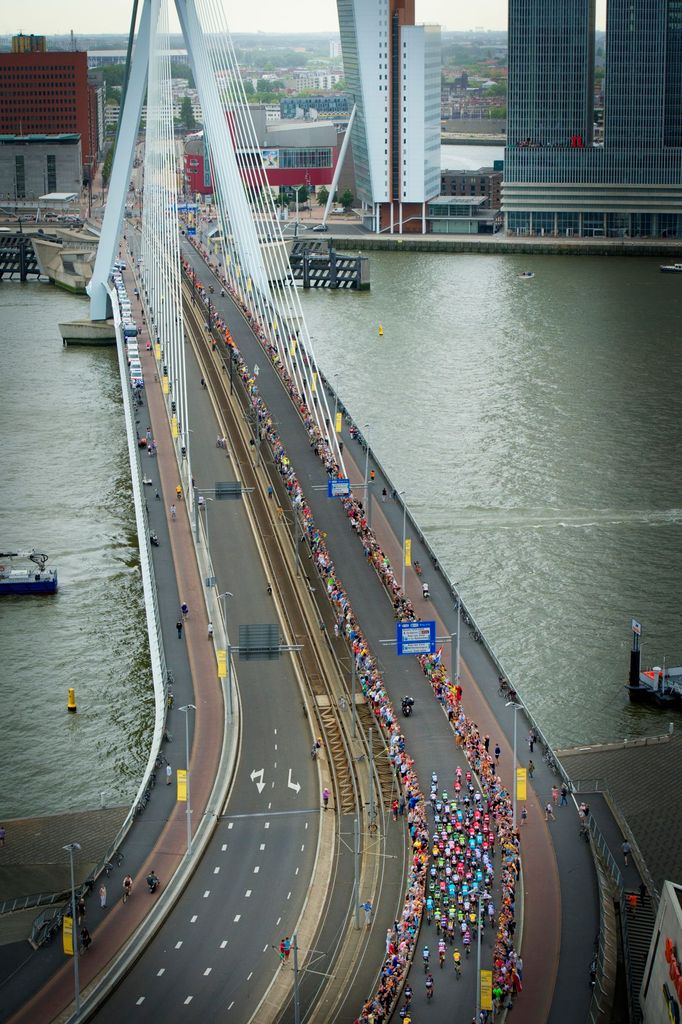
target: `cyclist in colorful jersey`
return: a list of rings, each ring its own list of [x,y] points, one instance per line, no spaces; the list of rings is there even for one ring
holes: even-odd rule
[[[445,960],[446,946],[444,939],[440,939],[438,945],[438,951],[440,967],[442,969],[444,965]]]
[[[461,955],[458,949],[455,949],[452,954],[453,958],[454,967],[457,979],[459,980],[461,973]]]

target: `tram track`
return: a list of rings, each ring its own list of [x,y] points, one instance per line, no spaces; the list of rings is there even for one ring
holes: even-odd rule
[[[292,554],[297,532],[291,520],[296,513],[291,506],[282,515],[276,510],[285,508],[280,477],[273,465],[269,466],[265,447],[261,446],[255,460],[253,453],[256,447],[250,423],[250,408],[240,379],[235,378],[232,396],[228,380],[205,329],[200,308],[191,302],[191,289],[184,284],[185,322],[193,325],[192,336],[196,355],[232,451],[231,455],[244,487],[243,500],[248,502],[268,569],[268,575],[286,624],[286,643],[302,644],[302,649],[294,653],[307,689],[307,703],[311,705],[327,754],[332,780],[332,790],[337,808],[344,814],[361,814],[361,788],[357,767],[357,752],[351,749],[351,741],[339,709],[339,697],[346,698],[340,667],[327,642],[327,630],[320,609],[313,599],[311,584],[303,571],[297,576],[297,560]],[[274,487],[279,504],[267,497],[267,485]],[[298,535],[303,536],[299,522]]]

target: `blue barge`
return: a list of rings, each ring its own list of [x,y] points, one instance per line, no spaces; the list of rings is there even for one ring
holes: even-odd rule
[[[56,569],[46,569],[48,555],[34,550],[28,551],[0,552],[0,595],[51,594],[56,593],[58,586],[58,575]],[[18,567],[14,567],[14,559],[29,559],[35,566],[26,565]]]

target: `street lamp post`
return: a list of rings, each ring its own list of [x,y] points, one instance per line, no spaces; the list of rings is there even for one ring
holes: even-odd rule
[[[459,584],[454,585],[457,596],[457,621],[456,644],[455,677],[455,685],[458,686],[460,679],[460,660],[461,626],[461,596],[458,589]]]
[[[371,507],[369,491],[369,454],[370,450],[369,439],[370,424],[366,422],[363,426],[366,448],[366,452],[364,476],[364,496],[368,526],[371,528]]]
[[[405,497],[406,491],[404,490],[398,493],[402,499],[403,507],[402,545],[402,576],[401,589],[405,595],[405,580],[406,576],[405,572],[406,566],[406,552],[405,548],[406,542],[406,506]]]
[[[186,758],[186,800],[187,806],[186,810],[187,820],[187,853],[190,857],[192,850],[192,820],[190,775],[189,730],[189,712],[192,710],[196,711],[196,706],[192,704],[187,704],[178,709],[185,713],[185,736]]]
[[[226,591],[218,595],[218,599],[222,601],[224,625],[225,637],[226,645],[228,641],[228,623],[227,602],[227,598],[231,598],[235,596],[232,592]]]
[[[506,702],[506,707],[512,707],[514,711],[513,732],[513,763],[512,782],[513,790],[512,794],[513,820],[513,826],[515,829],[517,822],[517,795],[516,778],[517,756],[517,711],[523,706],[513,701]]]
[[[80,844],[73,842],[62,847],[69,853],[70,867],[71,897],[72,929],[73,962],[74,966],[75,1010],[76,1018],[80,1013],[80,992],[79,969],[79,952],[77,932],[77,911],[75,890],[74,867],[74,852],[82,850]]]
[[[336,432],[336,421],[338,405],[338,395],[337,384],[339,373],[337,372],[332,375],[334,383],[333,385],[334,391],[334,432]]]

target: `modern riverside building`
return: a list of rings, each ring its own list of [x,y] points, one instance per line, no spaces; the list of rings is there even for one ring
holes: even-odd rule
[[[440,191],[440,98],[441,52],[440,28],[436,26],[416,26],[414,0],[337,0],[346,85],[351,102],[357,107],[351,136],[358,198],[362,202],[364,226],[376,231],[425,233],[427,229],[427,205]]]
[[[595,0],[509,0],[509,67],[508,128],[503,196],[506,229],[509,234],[596,237],[682,237],[682,0],[607,0],[605,103],[603,144],[592,143]]]

